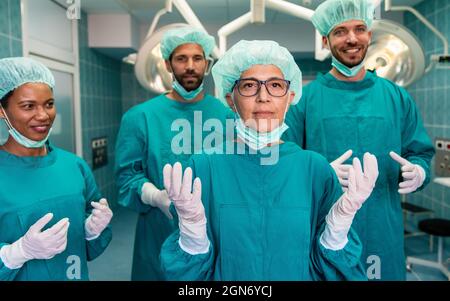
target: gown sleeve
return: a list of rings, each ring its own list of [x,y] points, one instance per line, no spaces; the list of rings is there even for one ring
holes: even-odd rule
[[[91,213],[93,209],[91,205],[92,201],[98,202],[101,198],[101,194],[96,184],[95,179],[89,167],[85,161],[81,160],[81,168],[84,176],[85,182],[85,189],[84,194],[86,201],[86,212],[85,217],[87,218]],[[88,262],[93,260],[103,253],[111,241],[112,237],[112,232],[111,227],[109,224],[103,231],[96,239],[90,240],[86,240],[86,252]]]
[[[131,110],[123,116],[117,139],[115,150],[115,175],[116,181],[119,191],[119,204],[141,213],[147,213],[152,207],[146,204],[141,201],[141,191],[143,184],[149,181],[144,172],[146,141],[146,134],[138,122],[142,122],[137,113]]]
[[[342,195],[342,189],[334,172],[324,157],[316,154],[319,158],[318,163],[315,168],[322,173],[316,177],[318,180],[314,182],[313,200],[314,200],[313,224],[316,228],[312,237],[312,242],[311,263],[310,270],[315,280],[367,280],[360,258],[362,253],[362,245],[356,232],[351,228],[348,234],[348,242],[342,250],[333,250],[325,248],[320,242],[320,237],[324,230],[326,223],[325,218],[332,206]]]
[[[426,131],[414,101],[408,93],[402,87],[400,90],[402,101],[403,110],[402,123],[402,129],[401,156],[411,162],[411,163],[420,165],[424,170],[426,174],[425,180],[421,187],[417,191],[422,190],[430,181],[431,176],[430,173],[430,162],[435,153],[435,150],[429,136]]]
[[[216,254],[208,220],[210,216],[209,203],[209,192],[210,180],[207,164],[202,164],[194,158],[199,156],[193,156],[190,160],[189,166],[193,169],[193,179],[200,177],[202,184],[202,201],[204,205],[207,219],[207,232],[210,242],[210,246],[208,252],[203,254],[192,255],[182,250],[179,244],[179,239],[180,235],[178,227],[165,241],[162,246],[160,256],[161,262],[161,266],[167,280],[178,281],[206,281],[213,280],[214,269],[214,265]]]

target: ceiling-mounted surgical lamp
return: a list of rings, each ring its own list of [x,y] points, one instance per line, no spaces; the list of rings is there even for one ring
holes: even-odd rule
[[[365,65],[366,69],[376,69],[379,76],[387,78],[402,86],[406,86],[413,82],[423,75],[425,63],[423,48],[411,32],[402,26],[393,22],[385,20],[374,20],[372,31],[372,42],[367,53]],[[222,27],[218,32],[220,53],[223,54],[226,50],[226,37],[241,28],[251,23],[255,23],[255,20],[264,20],[263,10],[259,7],[266,7],[310,21],[314,11],[310,9],[281,0],[252,0],[251,11],[245,14]],[[330,56],[330,50],[322,48],[322,37],[316,29],[315,52],[315,58],[318,60],[323,60]],[[378,7],[381,1],[377,0],[373,0],[375,7]]]
[[[172,75],[166,68],[164,59],[162,58],[162,54],[160,48],[160,42],[165,32],[172,29],[187,26],[187,24],[179,23],[175,24],[172,24],[162,27],[148,36],[139,50],[138,54],[137,54],[134,66],[135,75],[139,83],[146,89],[159,94],[163,93],[171,89],[172,81]]]
[[[429,72],[433,67],[442,68],[450,68],[450,59],[448,41],[446,37],[435,27],[421,14],[417,10],[412,7],[408,6],[392,6],[392,0],[385,0],[385,11],[407,11],[413,14],[427,27],[442,41],[444,50],[443,54],[433,54],[430,58],[430,62],[429,66],[425,69],[425,73]]]
[[[407,29],[401,25],[389,20],[374,20],[372,27],[372,40],[367,53],[365,63],[365,68],[371,70],[376,70],[378,76],[389,79],[399,85],[405,87],[417,80],[424,74],[425,68],[425,54],[421,45],[413,34]]]
[[[158,12],[153,19],[152,23],[145,39],[137,54],[131,54],[122,60],[127,63],[134,64],[135,75],[141,85],[146,89],[159,94],[163,93],[171,89],[172,83],[172,74],[167,71],[160,49],[160,42],[165,32],[172,29],[190,25],[206,31],[195,14],[185,0],[166,0],[165,7]],[[172,5],[174,5],[188,24],[182,23],[171,24],[160,28],[155,31],[156,26],[161,16],[172,11]],[[219,51],[216,46],[211,53],[213,58],[218,58]],[[207,58],[210,62],[208,67],[212,67],[212,58]]]
[[[164,33],[168,30],[181,26],[185,26],[188,24],[172,24],[161,28],[155,31],[156,25],[162,15],[172,12],[172,5],[174,5],[189,25],[200,28],[207,32],[185,0],[166,0],[165,8],[161,9],[155,16],[147,34],[146,38],[137,55],[131,54],[123,59],[124,62],[135,65],[135,74],[140,84],[147,89],[157,93],[163,93],[171,88],[172,80],[172,75],[166,70],[164,61],[159,49],[159,44]],[[251,23],[265,23],[265,7],[267,7],[308,20],[310,20],[314,10],[309,9],[281,0],[251,0],[251,11],[238,18],[224,26],[218,31],[220,50],[216,46],[213,50],[212,57],[218,59],[226,50],[226,36]],[[210,61],[209,67],[211,68],[214,63]]]

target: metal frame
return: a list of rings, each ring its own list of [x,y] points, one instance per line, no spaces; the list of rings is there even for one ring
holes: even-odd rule
[[[443,254],[444,250],[443,246],[444,242],[444,237],[438,237],[438,260],[436,261],[425,260],[423,259],[408,256],[406,260],[408,266],[409,265],[418,265],[432,268],[437,269],[443,273],[447,278],[450,282],[450,273],[446,266],[445,265],[443,258]]]
[[[429,29],[441,40],[443,44],[444,52],[442,56],[449,56],[449,44],[447,38],[420,13],[417,10],[410,6],[395,6],[392,4],[392,0],[385,0],[385,12],[392,11],[408,11],[414,15]],[[427,68],[425,69],[425,73],[430,72],[433,68],[439,61],[440,54],[434,54],[430,56],[430,62]]]
[[[443,260],[444,246],[444,241],[445,237],[438,236],[438,248],[437,261],[426,260],[410,256],[406,257],[406,262],[407,268],[414,264],[432,268],[437,269],[443,273],[448,279],[450,282],[450,273],[446,266],[446,265],[450,259]],[[433,182],[446,186],[450,187],[450,180],[448,183],[444,180],[447,178],[434,178]],[[430,234],[430,248],[432,253],[432,240],[434,236]],[[405,196],[402,200],[406,200]]]
[[[429,215],[430,219],[434,217],[434,213],[431,209],[429,212],[416,213],[412,213],[409,211],[403,209],[404,223],[404,230],[406,230],[406,223],[408,218],[408,214],[414,217],[414,221],[416,222],[416,217],[420,215]],[[412,232],[409,234],[404,234],[404,238],[406,239],[407,238],[426,235],[428,234],[422,231],[415,231],[417,232]],[[434,244],[433,236],[430,236],[429,243],[429,248],[430,252],[433,252],[433,248]],[[401,200],[402,203],[406,203],[406,195],[402,195]]]

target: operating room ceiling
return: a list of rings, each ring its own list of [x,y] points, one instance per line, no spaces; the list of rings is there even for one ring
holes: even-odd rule
[[[129,13],[142,23],[150,23],[153,17],[164,5],[166,0],[82,0],[81,5],[84,11],[97,14],[108,13]],[[239,16],[249,11],[250,1],[240,0],[186,0],[202,22],[209,24],[225,24]],[[272,10],[266,10],[266,23],[284,24],[294,22],[298,22],[298,19]],[[288,0],[288,2],[304,6],[308,8],[314,9],[325,0]],[[414,6],[424,0],[393,0],[393,5],[405,5]],[[175,8],[174,13],[165,17],[169,24],[173,18],[173,22],[180,22],[180,17]]]
[[[314,28],[310,22],[270,9],[266,9],[265,25],[249,25],[238,32],[228,37],[228,44],[232,45],[240,39],[251,37],[257,37],[257,39],[273,39],[289,48],[296,57],[308,59],[314,57],[314,43],[303,43],[298,35],[301,31],[303,40],[314,41]],[[82,9],[89,14],[129,14],[140,23],[140,31],[141,41],[143,41],[153,19],[157,12],[165,7],[165,0],[80,0]],[[186,0],[189,5],[202,23],[212,35],[216,35],[216,31],[222,26],[250,11],[250,0]],[[164,14],[159,20],[157,28],[170,24],[184,22],[185,20],[174,6],[171,14]],[[291,3],[314,9],[325,0],[289,0]],[[403,20],[403,12],[390,12],[386,14],[382,13],[382,17],[395,21],[401,24]],[[415,5],[424,0],[392,0],[394,5]]]

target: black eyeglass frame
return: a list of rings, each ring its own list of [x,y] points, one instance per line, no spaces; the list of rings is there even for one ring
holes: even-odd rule
[[[253,81],[258,83],[258,89],[257,89],[255,94],[251,95],[243,95],[238,87],[237,91],[240,95],[244,97],[252,97],[257,95],[260,91],[263,84],[266,88],[266,92],[267,90],[268,94],[274,97],[284,97],[287,93],[288,92],[290,87],[291,82],[292,81],[279,78],[272,78],[265,80],[260,80],[253,78],[240,78],[242,79],[235,80],[234,84],[231,90],[231,93],[239,83],[240,82],[244,80],[253,80]],[[271,81],[272,80],[279,80],[283,81],[287,83],[286,92],[282,95],[273,95],[269,90],[267,87],[266,83]]]

